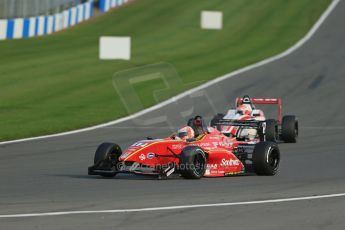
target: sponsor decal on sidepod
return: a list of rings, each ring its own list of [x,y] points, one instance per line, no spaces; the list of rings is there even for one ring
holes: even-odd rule
[[[139,157],[139,159],[143,161],[144,160],[146,159],[145,155],[143,154],[142,153]]]
[[[148,153],[146,157],[148,158],[146,159],[153,159],[155,156],[155,154],[151,152],[149,153]]]
[[[240,165],[240,161],[238,160],[232,160],[234,159],[227,160],[223,158],[221,161],[221,164],[219,165],[224,166],[238,166]]]
[[[217,164],[207,164],[206,168],[207,166],[207,169],[217,169],[218,165],[217,167]]]

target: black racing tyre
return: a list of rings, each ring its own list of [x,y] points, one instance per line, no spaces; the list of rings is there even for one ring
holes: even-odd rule
[[[296,143],[297,141],[299,129],[298,131],[298,121],[296,117],[297,116],[290,115],[286,115],[288,116],[284,116],[282,120],[282,139],[284,142],[291,143]]]
[[[220,125],[216,125],[216,124],[219,120],[224,118],[225,115],[221,113],[217,113],[219,114],[216,114],[213,118],[210,123],[210,126],[215,128],[220,131]]]
[[[253,168],[255,173],[259,175],[263,175],[272,176],[276,174],[278,170],[280,162],[280,151],[277,144],[273,142],[260,142],[255,145],[255,146],[253,154]]]
[[[273,119],[270,119],[266,120],[266,126],[265,133],[266,141],[276,142],[278,138],[278,130],[277,121]]]
[[[183,149],[181,153],[180,158],[179,170],[182,176],[186,179],[199,179],[204,175],[206,168],[206,156],[204,152],[200,147],[194,146],[188,146]]]
[[[94,164],[97,168],[104,169],[110,169],[114,166],[117,166],[119,156],[123,153],[119,145],[112,143],[102,143],[97,149],[95,153],[94,160]]]

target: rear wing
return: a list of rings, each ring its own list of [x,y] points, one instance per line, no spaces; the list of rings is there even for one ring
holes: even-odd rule
[[[237,108],[240,104],[245,103],[250,103],[254,105],[258,104],[273,105],[277,105],[277,118],[278,124],[281,124],[282,120],[282,111],[281,100],[278,96],[278,98],[250,98],[250,100],[248,96],[248,101],[243,101],[243,98],[239,97],[237,97],[235,103]],[[247,99],[246,97],[245,99]]]

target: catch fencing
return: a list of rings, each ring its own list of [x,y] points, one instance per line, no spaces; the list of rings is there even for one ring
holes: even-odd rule
[[[21,18],[8,19],[0,20],[0,40],[7,39],[12,39],[27,38],[37,36],[46,35],[75,25],[79,23],[92,17],[93,9],[93,0],[89,0],[84,3],[75,6],[58,13],[49,15],[43,15]]]
[[[38,36],[47,35],[73,26],[92,17],[94,14],[94,10],[95,0],[0,0],[0,40],[28,38]],[[130,1],[128,0],[98,0],[99,9],[101,13],[103,13],[111,9],[122,5]]]
[[[89,0],[0,0],[0,19],[22,18],[26,18],[39,15],[52,15],[84,3]]]

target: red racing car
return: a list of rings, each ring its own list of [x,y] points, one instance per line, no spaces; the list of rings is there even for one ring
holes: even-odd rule
[[[139,175],[147,175],[156,176],[161,179],[166,178],[173,174],[177,174],[187,179],[199,179],[204,176],[207,177],[220,177],[234,175],[244,174],[252,171],[259,175],[275,175],[279,167],[280,159],[280,152],[276,143],[263,141],[264,131],[262,121],[241,121],[221,120],[220,123],[249,128],[257,130],[259,134],[257,138],[250,141],[226,136],[217,130],[211,127],[206,127],[201,117],[199,116],[189,120],[188,125],[182,129],[182,132],[163,139],[150,139],[138,141],[123,151],[121,149],[119,145],[112,143],[104,143],[100,145],[96,151],[94,158],[94,165],[88,168],[88,175],[100,175],[106,177],[112,177],[120,173],[127,173]],[[186,139],[182,137],[190,133],[194,136],[190,136]]]
[[[297,117],[293,115],[288,115],[282,116],[281,105],[281,98],[251,98],[247,95],[241,98],[239,96],[235,101],[236,109],[232,109],[228,110],[226,114],[218,113],[211,121],[211,126],[215,127],[219,130],[224,134],[228,136],[241,136],[245,137],[248,136],[249,138],[256,135],[255,130],[251,129],[246,129],[244,130],[239,127],[226,125],[221,126],[216,124],[220,119],[228,119],[242,121],[251,121],[249,120],[265,121],[265,126],[266,140],[275,142],[279,140],[289,143],[295,143],[298,137],[299,127]],[[262,110],[257,109],[255,105],[277,105],[277,119],[267,119]]]

